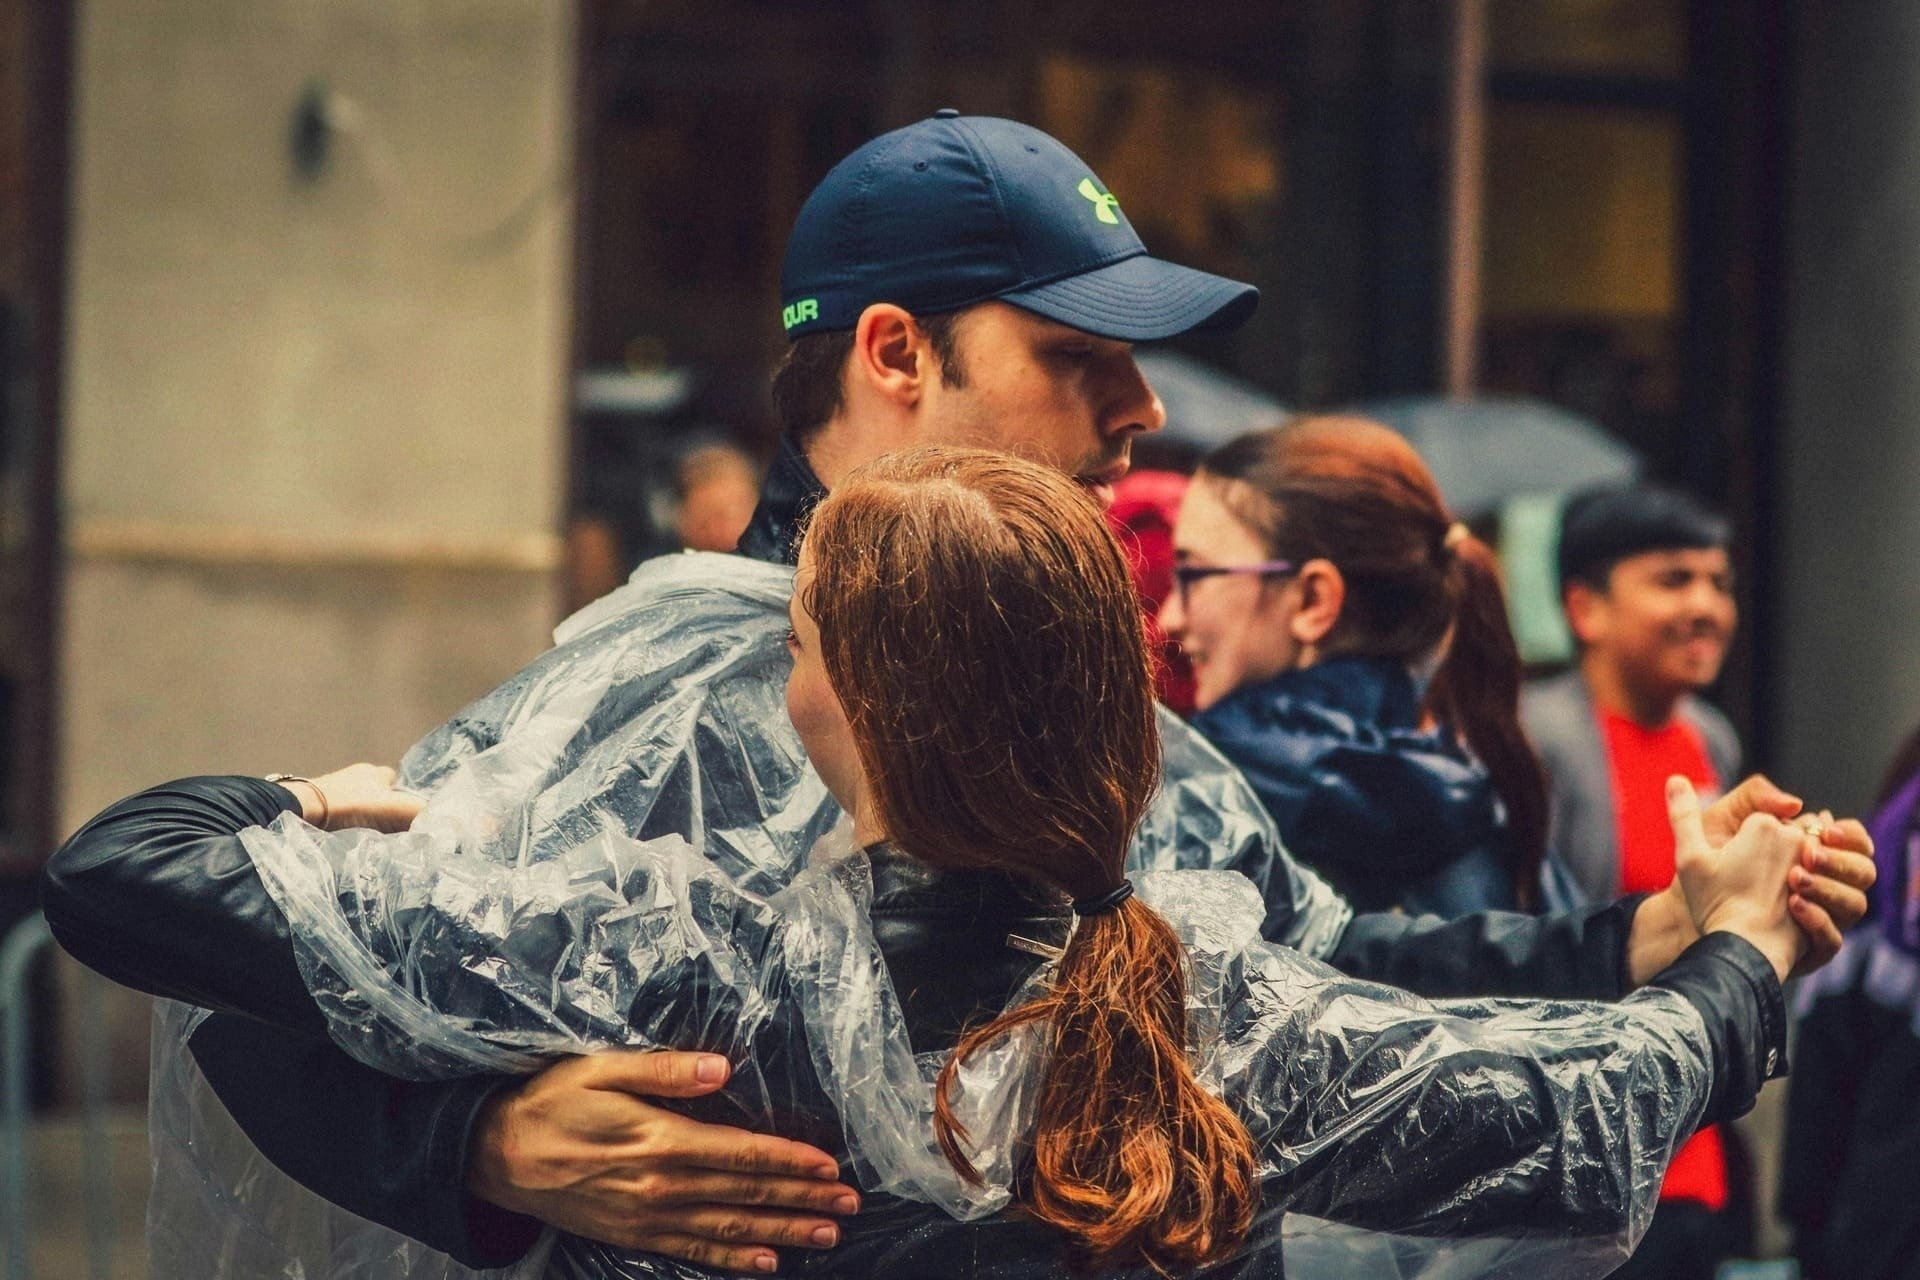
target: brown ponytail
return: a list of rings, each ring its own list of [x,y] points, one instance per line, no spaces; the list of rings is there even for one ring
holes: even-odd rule
[[[1187,1058],[1184,957],[1176,936],[1160,916],[1135,899],[1114,911],[1081,919],[1049,993],[969,1034],[943,1068],[936,1087],[936,1133],[948,1160],[972,1182],[980,1179],[961,1149],[968,1136],[951,1114],[948,1098],[953,1074],[973,1053],[1020,1026],[1041,1022],[1055,1047],[1039,1091],[1028,1206],[1035,1215],[1069,1232],[1091,1267],[1142,1259],[1162,1273],[1191,1270],[1236,1248],[1251,1226],[1256,1197],[1254,1153],[1248,1133],[1233,1111],[1199,1085]]]
[[[1203,460],[1198,481],[1219,484],[1222,500],[1241,522],[1263,538],[1273,556],[1298,561],[1324,557],[1339,568],[1347,584],[1346,603],[1323,647],[1331,654],[1380,655],[1414,666],[1447,642],[1447,657],[1427,692],[1426,709],[1457,732],[1486,768],[1507,812],[1509,840],[1508,873],[1520,904],[1537,905],[1539,870],[1546,846],[1548,802],[1546,777],[1518,721],[1518,699],[1522,670],[1507,618],[1497,563],[1490,547],[1455,526],[1429,470],[1407,440],[1383,425],[1360,417],[1305,417],[1230,441]]]
[[[1498,562],[1491,548],[1470,533],[1453,545],[1451,573],[1458,579],[1454,632],[1447,656],[1427,689],[1426,706],[1435,717],[1454,726],[1485,767],[1505,806],[1513,857],[1511,868],[1517,900],[1524,909],[1537,909],[1539,876],[1548,836],[1548,785],[1544,770],[1519,721],[1522,664],[1510,626]]]
[[[901,849],[933,867],[988,867],[1034,879],[1081,901],[1120,885],[1130,836],[1158,780],[1158,737],[1142,618],[1124,559],[1095,504],[1065,476],[1017,459],[973,450],[923,449],[882,459],[856,471],[818,507],[807,535],[803,601],[818,624],[827,676],[847,713],[880,825]],[[977,1181],[947,1095],[956,1071],[972,1054],[1019,1026],[1040,1025],[1050,1048],[1040,1087],[1031,1161],[1019,1197],[1034,1216],[1067,1232],[1082,1263],[1099,1267],[1143,1261],[1161,1270],[1190,1269],[1227,1256],[1243,1241],[1255,1211],[1255,1148],[1235,1114],[1201,1087],[1187,1058],[1184,954],[1167,922],[1138,899],[1080,919],[1048,992],[965,1036],[937,1083],[936,1137],[958,1172]]]

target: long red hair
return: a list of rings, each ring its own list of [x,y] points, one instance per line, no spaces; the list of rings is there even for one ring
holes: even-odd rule
[[[818,624],[827,674],[847,714],[881,826],[903,851],[937,868],[998,868],[1084,901],[1120,885],[1131,835],[1158,782],[1159,745],[1143,619],[1124,557],[1093,501],[1072,481],[1049,469],[1001,454],[945,448],[891,455],[854,472],[816,509],[806,536],[814,570],[804,603]],[[1231,1110],[1199,1085],[1188,1060],[1184,952],[1166,921],[1137,898],[1079,920],[1046,993],[966,1034],[938,1077],[935,1128],[944,1153],[963,1176],[979,1181],[947,1098],[958,1065],[1017,1027],[1040,1024],[1050,1048],[1039,1092],[1030,1168],[1019,1193],[1029,1212],[1069,1234],[1083,1263],[1096,1267],[1144,1261],[1162,1271],[1187,1270],[1228,1255],[1246,1237],[1256,1202],[1252,1138]]]
[[[1508,620],[1498,562],[1491,548],[1455,523],[1428,468],[1405,438],[1380,423],[1352,416],[1309,416],[1240,437],[1205,457],[1195,483],[1213,484],[1230,511],[1265,542],[1271,556],[1299,562],[1322,557],[1338,567],[1347,585],[1342,613],[1322,646],[1328,653],[1380,656],[1418,664],[1450,638],[1445,659],[1427,688],[1426,709],[1458,732],[1487,769],[1506,810],[1512,849],[1508,868],[1519,902],[1537,906],[1539,871],[1549,834],[1547,779],[1518,719],[1522,666]]]

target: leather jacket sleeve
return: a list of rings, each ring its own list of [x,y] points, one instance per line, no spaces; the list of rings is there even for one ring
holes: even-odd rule
[[[43,876],[43,908],[55,937],[70,954],[104,975],[137,990],[218,1011],[238,1012],[323,1039],[327,1030],[296,963],[287,924],[267,892],[236,832],[300,809],[294,795],[278,785],[247,777],[188,778],[143,791],[104,810],[55,852]]]
[[[398,1081],[360,1063],[333,1044],[299,970],[287,927],[235,833],[299,810],[296,798],[280,786],[245,776],[184,779],[129,797],[90,821],[52,857],[43,880],[43,906],[56,939],[76,958],[125,986],[217,1011],[193,1032],[189,1049],[218,1097],[263,1155],[317,1195],[474,1266],[501,1266],[523,1255],[538,1235],[538,1223],[476,1200],[465,1192],[466,1149],[482,1103],[508,1080],[497,1076],[430,1082]]]
[[[1351,976],[1401,988],[1429,998],[1506,997],[1614,1000],[1628,992],[1627,942],[1642,896],[1631,896],[1609,904],[1541,917],[1509,912],[1483,912],[1450,920],[1393,913],[1355,915],[1326,962]]]

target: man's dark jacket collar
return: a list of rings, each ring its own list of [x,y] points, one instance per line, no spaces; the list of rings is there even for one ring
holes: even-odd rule
[[[792,564],[797,561],[799,536],[807,516],[827,492],[792,436],[784,434],[762,482],[759,503],[737,547],[738,553],[763,561]]]

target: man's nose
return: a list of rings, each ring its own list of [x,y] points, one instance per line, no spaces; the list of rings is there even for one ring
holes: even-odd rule
[[[1728,597],[1711,579],[1700,579],[1692,583],[1686,594],[1686,606],[1691,613],[1697,616],[1719,616],[1726,608]]]
[[[1129,352],[1121,372],[1122,384],[1116,391],[1104,423],[1105,434],[1114,435],[1151,433],[1162,429],[1167,422],[1164,406]]]

